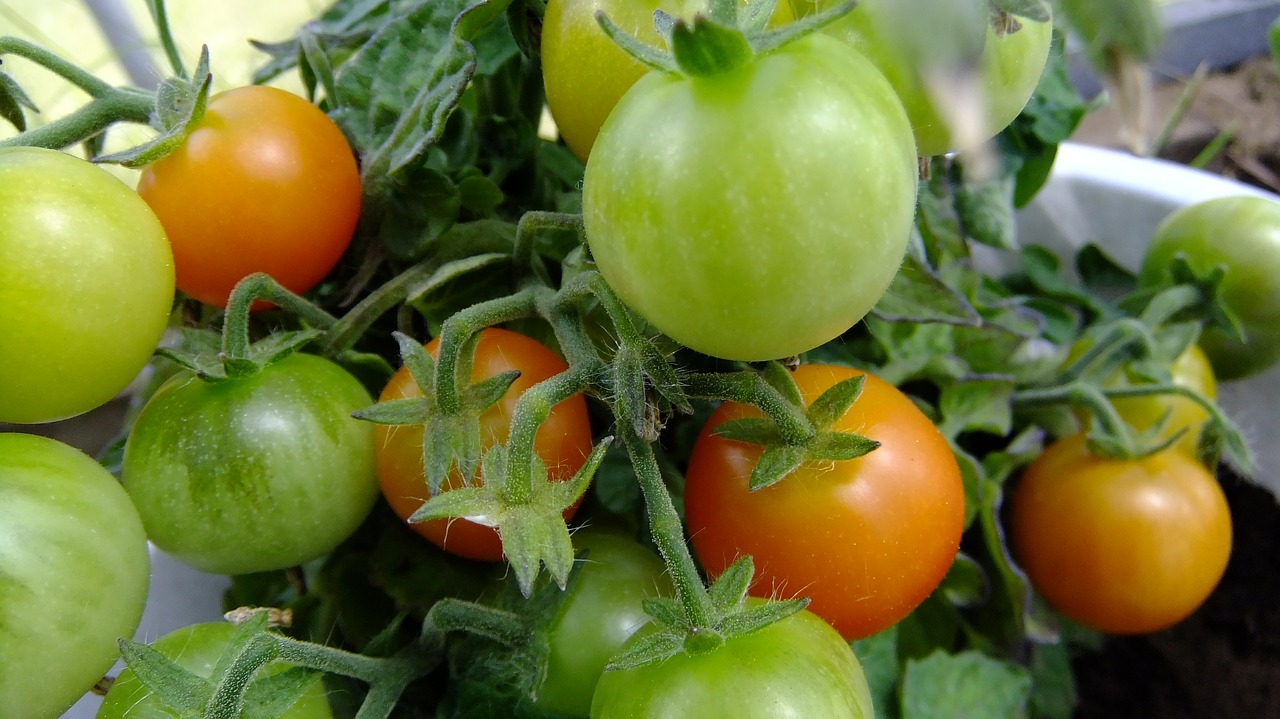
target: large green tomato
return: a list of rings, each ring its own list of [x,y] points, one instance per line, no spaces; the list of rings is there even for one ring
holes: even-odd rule
[[[642,607],[643,600],[650,597],[671,595],[674,591],[662,560],[654,553],[627,537],[596,530],[578,530],[573,537],[574,548],[588,552],[558,613],[547,628],[549,652],[546,674],[537,691],[536,705],[569,716],[588,716],[596,685],[608,662],[634,633],[650,620]]]
[[[930,95],[921,76],[920,61],[907,48],[913,45],[901,38],[895,11],[900,6],[892,0],[860,0],[853,11],[828,26],[824,31],[856,47],[881,70],[897,92],[910,118],[920,156],[931,156],[965,148],[951,130],[951,124]],[[994,26],[988,26],[978,70],[978,87],[983,94],[985,121],[973,141],[978,142],[991,138],[1011,123],[1025,106],[1044,71],[1052,38],[1052,23],[1017,18],[1017,30],[997,32]]]
[[[675,17],[689,20],[698,12],[707,10],[708,0],[550,0],[546,5],[541,34],[541,61],[548,108],[566,145],[585,163],[602,125],[613,108],[630,87],[647,72],[648,68],[628,54],[604,34],[595,18],[596,11],[604,12],[612,22],[628,34],[656,47],[666,47],[654,26],[654,11],[661,10]],[[784,24],[792,19],[791,6],[784,0],[775,6],[770,25]]]
[[[1215,327],[1206,328],[1199,342],[1219,379],[1230,380],[1242,378],[1265,370],[1280,361],[1280,202],[1260,197],[1242,196],[1209,200],[1186,207],[1171,214],[1157,229],[1145,254],[1139,279],[1150,286],[1167,277],[1169,264],[1175,255],[1183,255],[1194,270],[1201,273],[1221,265],[1226,271],[1221,287],[1221,299],[1240,321],[1245,335],[1244,343]]]
[[[914,217],[918,165],[909,123],[892,89],[876,69],[849,46],[824,35],[811,35],[723,73],[694,77],[652,72],[631,88],[604,125],[585,170],[583,205],[587,241],[602,274],[625,302],[660,331],[698,352],[733,360],[767,360],[800,354],[837,337],[861,319],[887,288],[900,265]]]
[[[730,639],[713,652],[699,655],[680,654],[658,663],[627,670],[607,671],[598,684],[591,708],[591,719],[702,719],[706,717],[732,717],[736,719],[774,719],[781,717],[836,719],[870,719],[874,716],[869,690],[860,664],[841,635],[815,615],[805,610],[757,631]],[[645,630],[639,631],[632,642],[644,636]]]
[[[123,484],[139,510],[149,537],[160,548],[193,567],[215,574],[238,574],[286,568],[318,558],[349,536],[367,516],[379,494],[374,461],[373,425],[349,416],[374,402],[360,383],[337,364],[313,355],[293,354],[247,377],[209,383],[185,372],[169,380],[146,404],[129,435],[123,461]]]
[[[146,601],[149,579],[149,554],[142,524],[128,497],[113,476],[85,454],[52,439],[24,434],[0,434],[0,718],[51,719],[63,713],[102,678],[119,656],[117,638],[134,636]]]
[[[48,422],[80,414],[105,403],[130,383],[148,361],[168,321],[175,286],[172,254],[159,221],[135,192],[103,169],[67,154],[39,148],[0,148],[0,421],[26,423]]]
[[[236,631],[236,627],[229,623],[213,622],[186,626],[169,633],[153,642],[151,646],[184,668],[201,677],[210,677],[216,664]],[[98,711],[95,719],[170,719],[176,715],[164,702],[157,698],[130,669],[126,668],[117,678]],[[317,681],[291,706],[276,719],[331,719],[332,713],[323,685],[317,676]],[[270,676],[286,669],[288,665],[281,663],[269,663],[260,670],[260,676]]]

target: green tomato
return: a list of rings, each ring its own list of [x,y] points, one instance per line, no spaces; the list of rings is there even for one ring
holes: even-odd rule
[[[734,360],[765,360],[793,356],[834,339],[860,320],[881,296],[900,266],[914,217],[918,165],[909,123],[892,89],[875,68],[850,47],[825,35],[811,35],[723,73],[694,77],[652,72],[632,87],[603,126],[585,171],[583,202],[586,237],[599,270],[624,301],[661,332],[701,353]]]
[[[612,22],[628,34],[654,46],[664,46],[654,24],[654,11],[661,10],[675,17],[691,20],[695,13],[707,11],[708,0],[550,0],[546,5],[541,34],[541,63],[548,108],[565,143],[580,160],[586,161],[600,129],[610,112],[627,90],[647,72],[648,68],[623,50],[604,34],[595,17],[595,12],[604,12]],[[776,4],[770,24],[776,26],[790,22],[793,17],[789,4],[784,1]]]
[[[47,422],[81,414],[108,401],[130,383],[147,363],[168,321],[174,294],[173,256],[159,221],[136,193],[103,169],[67,154],[39,148],[9,147],[0,151],[0,421],[24,423]]]
[[[1240,321],[1245,337],[1242,343],[1216,327],[1206,327],[1199,342],[1219,380],[1234,380],[1261,372],[1280,361],[1280,202],[1256,196],[1241,196],[1215,199],[1194,204],[1172,213],[1157,229],[1145,253],[1140,272],[1140,283],[1154,286],[1167,278],[1170,261],[1177,255],[1183,255],[1196,273],[1205,273],[1217,265],[1226,269],[1220,290],[1222,302]]]
[[[573,535],[574,547],[588,552],[558,613],[548,627],[549,658],[545,676],[537,692],[536,705],[567,716],[584,717],[589,714],[593,693],[605,666],[635,631],[650,621],[642,607],[642,600],[651,597],[672,595],[673,589],[664,564],[657,555],[627,537],[594,530],[580,530]]]
[[[739,719],[774,719],[781,717],[836,719],[872,719],[874,715],[869,690],[860,664],[841,635],[815,615],[803,611],[757,631],[729,639],[722,647],[703,655],[680,654],[666,660],[636,668],[606,672],[598,684],[589,716],[593,719],[691,719],[715,716]],[[642,629],[632,642],[646,635]]]
[[[236,627],[229,623],[213,622],[186,626],[163,636],[151,644],[153,648],[185,669],[204,678],[212,676],[214,668],[236,631]],[[155,696],[131,670],[126,667],[117,678],[96,715],[96,719],[171,719],[177,714]],[[317,681],[291,706],[276,719],[331,719],[332,713],[323,685],[317,676]],[[288,665],[281,663],[269,663],[260,670],[262,678],[284,671]]]
[[[123,484],[138,508],[149,537],[159,547],[192,567],[211,573],[238,574],[286,568],[321,557],[350,535],[366,517],[379,494],[374,465],[373,425],[349,416],[373,403],[361,384],[338,365],[313,355],[293,354],[248,377],[211,382],[183,372],[168,381],[145,405],[129,435],[123,461]]]
[[[112,475],[85,454],[52,439],[24,434],[0,434],[0,571],[0,717],[51,719],[63,713],[102,678],[119,656],[117,638],[134,636],[146,601],[149,579],[149,555],[143,526],[127,495]]]
[[[964,149],[942,110],[929,94],[921,71],[922,58],[915,57],[908,48],[917,46],[901,37],[903,24],[899,23],[895,12],[899,6],[892,0],[861,0],[853,11],[825,28],[825,32],[854,46],[876,65],[894,87],[909,116],[920,155],[931,156]],[[984,122],[973,141],[980,142],[991,138],[1014,120],[1029,100],[1045,67],[1052,38],[1052,22],[1036,22],[1017,17],[1018,29],[999,32],[989,24],[978,68],[978,88],[983,94]]]

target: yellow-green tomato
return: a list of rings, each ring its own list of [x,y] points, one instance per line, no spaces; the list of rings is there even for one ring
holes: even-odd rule
[[[40,148],[0,147],[0,421],[23,423],[48,422],[80,414],[107,402],[129,384],[149,360],[168,321],[174,294],[174,261],[163,228],[148,206],[134,191],[102,168],[68,154]]]
[[[61,715],[100,680],[119,657],[117,638],[134,636],[146,601],[149,581],[149,555],[143,526],[126,493],[112,475],[92,459],[74,448],[48,438],[25,434],[0,434],[0,717],[7,719],[52,719]]]
[[[587,242],[600,271],[622,300],[662,333],[698,352],[731,360],[768,360],[800,354],[839,336],[860,320],[882,295],[900,266],[914,218],[918,168],[911,130],[903,109],[883,76],[851,46],[817,33],[718,73],[693,77],[655,72],[644,77],[623,98],[601,130],[584,175],[583,206]]]
[[[941,155],[951,151],[967,149],[952,130],[952,123],[930,93],[922,76],[922,60],[906,48],[914,46],[900,37],[901,27],[894,15],[897,6],[893,0],[861,0],[850,13],[831,24],[824,31],[854,46],[873,62],[892,84],[907,111],[921,156]],[[1045,68],[1052,37],[1052,23],[1016,18],[1017,29],[988,27],[979,66],[977,88],[981,91],[985,117],[979,133],[970,139],[974,142],[982,142],[992,137],[1011,123],[1027,103]]]
[[[152,643],[151,647],[190,672],[205,678],[212,676],[214,668],[236,632],[236,627],[229,623],[212,622],[186,626],[163,636]],[[96,719],[168,719],[180,715],[151,692],[132,670],[126,668],[117,678],[99,710]],[[315,683],[295,702],[279,715],[277,719],[332,719],[332,712],[322,683],[317,676]],[[260,669],[258,677],[266,678],[285,670],[290,665],[280,662],[271,662]]]
[[[591,708],[590,719],[704,719],[708,717],[732,717],[736,719],[775,719],[782,717],[834,719],[873,719],[874,715],[868,686],[861,665],[842,636],[815,615],[803,611],[756,631],[728,639],[722,646],[704,655],[682,653],[663,661],[636,668],[606,672],[598,684]],[[646,635],[643,628],[631,641],[638,641]]]
[[[666,49],[654,25],[654,11],[661,10],[677,18],[690,19],[698,12],[705,12],[709,3],[705,0],[550,0],[546,5],[541,37],[541,61],[548,108],[565,143],[581,160],[586,161],[599,130],[609,113],[629,88],[647,72],[648,68],[628,54],[603,33],[594,14],[600,10],[626,33],[650,45]],[[784,0],[776,5],[770,22],[775,26],[790,22],[793,16],[790,6]]]
[[[627,537],[598,530],[580,530],[573,535],[576,550],[587,552],[559,612],[548,627],[549,656],[545,677],[537,690],[536,705],[567,716],[586,717],[590,710],[593,693],[606,665],[633,633],[650,621],[641,604],[646,598],[672,595],[673,589],[663,562],[656,554]]]

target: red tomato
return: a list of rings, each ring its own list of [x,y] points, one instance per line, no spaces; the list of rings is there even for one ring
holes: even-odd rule
[[[1140,460],[1109,459],[1090,454],[1082,435],[1073,435],[1053,444],[1026,468],[1011,497],[1010,542],[1017,558],[1034,586],[1054,608],[1080,624],[1109,633],[1138,633],[1156,631],[1181,621],[1204,602],[1224,573],[1232,543],[1229,509],[1219,484],[1201,464],[1174,447]]]
[[[481,414],[482,449],[507,442],[509,425],[518,397],[531,386],[567,369],[567,365],[547,347],[528,337],[498,327],[483,330],[477,345],[471,378],[473,383],[514,369],[522,373],[498,402]],[[393,510],[405,521],[425,502],[428,493],[423,465],[423,431],[421,426],[378,425],[376,429],[377,469],[383,493]],[[592,438],[584,396],[578,394],[556,405],[536,435],[534,450],[545,463],[552,481],[567,481],[574,476],[592,450]],[[452,553],[472,559],[496,561],[503,557],[501,542],[495,528],[465,519],[436,520],[408,525],[418,533]],[[399,369],[380,395],[380,401],[423,396],[406,367]],[[454,470],[446,480],[445,489],[462,485],[464,479]],[[435,357],[438,350],[438,338],[426,344],[427,351]],[[572,516],[572,509],[566,513],[566,519]]]
[[[177,288],[199,301],[224,307],[234,285],[250,273],[265,272],[292,292],[303,293],[315,286],[336,265],[350,243],[360,209],[361,187],[355,158],[342,132],[318,107],[287,91],[263,86],[246,86],[215,95],[198,125],[178,150],[145,168],[136,189],[160,219],[173,246]]]
[[[831,429],[858,433],[882,443],[868,455],[849,461],[806,463],[774,485],[754,492],[748,490],[749,477],[762,452],[761,446],[717,437],[715,427],[732,418],[759,415],[756,409],[728,402],[713,413],[695,444],[688,467],[685,500],[688,527],[696,556],[709,573],[716,576],[740,555],[752,555],[758,573],[751,591],[755,596],[810,596],[810,610],[833,625],[847,640],[869,636],[900,621],[931,593],[951,567],[964,526],[964,491],[959,468],[945,438],[908,397],[881,379],[866,373],[863,394]],[[850,368],[822,365],[802,365],[793,373],[807,404],[839,381],[865,373]]]

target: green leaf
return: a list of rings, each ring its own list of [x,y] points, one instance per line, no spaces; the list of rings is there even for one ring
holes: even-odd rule
[[[827,389],[809,406],[806,415],[816,430],[827,430],[847,413],[861,395],[865,381],[865,375],[858,375],[839,382]]]
[[[872,636],[852,642],[851,646],[861,665],[870,690],[872,702],[877,719],[886,719],[897,714],[890,714],[891,708],[896,706],[896,689],[900,674],[900,669],[897,649],[898,637],[897,625],[894,625]]]
[[[940,585],[939,589],[952,605],[963,608],[980,605],[990,595],[990,588],[984,568],[973,558],[961,552],[956,557]]]
[[[1078,697],[1069,653],[1064,642],[1049,644],[1037,644],[1033,646],[1030,667],[1033,679],[1030,702],[1036,716],[1045,719],[1071,719],[1075,710]]]
[[[1003,173],[992,179],[981,181],[967,180],[957,185],[953,196],[958,218],[965,233],[977,242],[1003,250],[1016,250],[1018,246],[1013,203],[1015,175]]]
[[[0,117],[6,120],[20,132],[24,132],[27,128],[23,107],[38,113],[38,109],[30,98],[17,82],[8,73],[0,72]]]
[[[720,614],[726,614],[741,607],[754,577],[754,564],[751,556],[742,556],[737,559],[718,576],[709,588],[708,593],[713,609]]]
[[[887,321],[904,322],[937,322],[972,326],[981,323],[981,316],[966,296],[931,270],[918,258],[908,255],[885,294],[878,300],[872,311],[875,316]]]
[[[756,417],[742,417],[728,420],[717,426],[712,432],[716,435],[730,440],[766,446],[773,446],[783,443],[781,435],[776,425],[772,420]]]
[[[940,429],[947,435],[953,437],[964,431],[978,431],[1000,436],[1006,436],[1012,429],[1012,400],[1014,385],[1012,381],[991,379],[956,382],[943,386],[939,400],[939,411],[943,419]]]
[[[1075,266],[1083,284],[1090,292],[1112,301],[1136,290],[1137,283],[1135,275],[1107,255],[1099,245],[1091,243],[1081,248],[1075,255]]]
[[[775,445],[765,449],[753,470],[749,484],[750,491],[755,491],[775,484],[800,466],[804,461],[806,454],[805,446]]]
[[[812,461],[847,461],[861,457],[879,448],[881,443],[858,434],[852,433],[828,431],[819,431],[806,447],[806,459]]]
[[[1059,11],[1077,37],[1081,40],[1086,54],[1097,69],[1110,73],[1116,70],[1117,57],[1126,56],[1144,63],[1152,58],[1161,42],[1162,28],[1154,0],[1058,0]]]
[[[1025,713],[1031,686],[1031,677],[1025,668],[974,652],[951,655],[938,651],[919,661],[908,661],[903,679],[902,696],[903,719],[971,719],[975,717],[1018,717]]]

